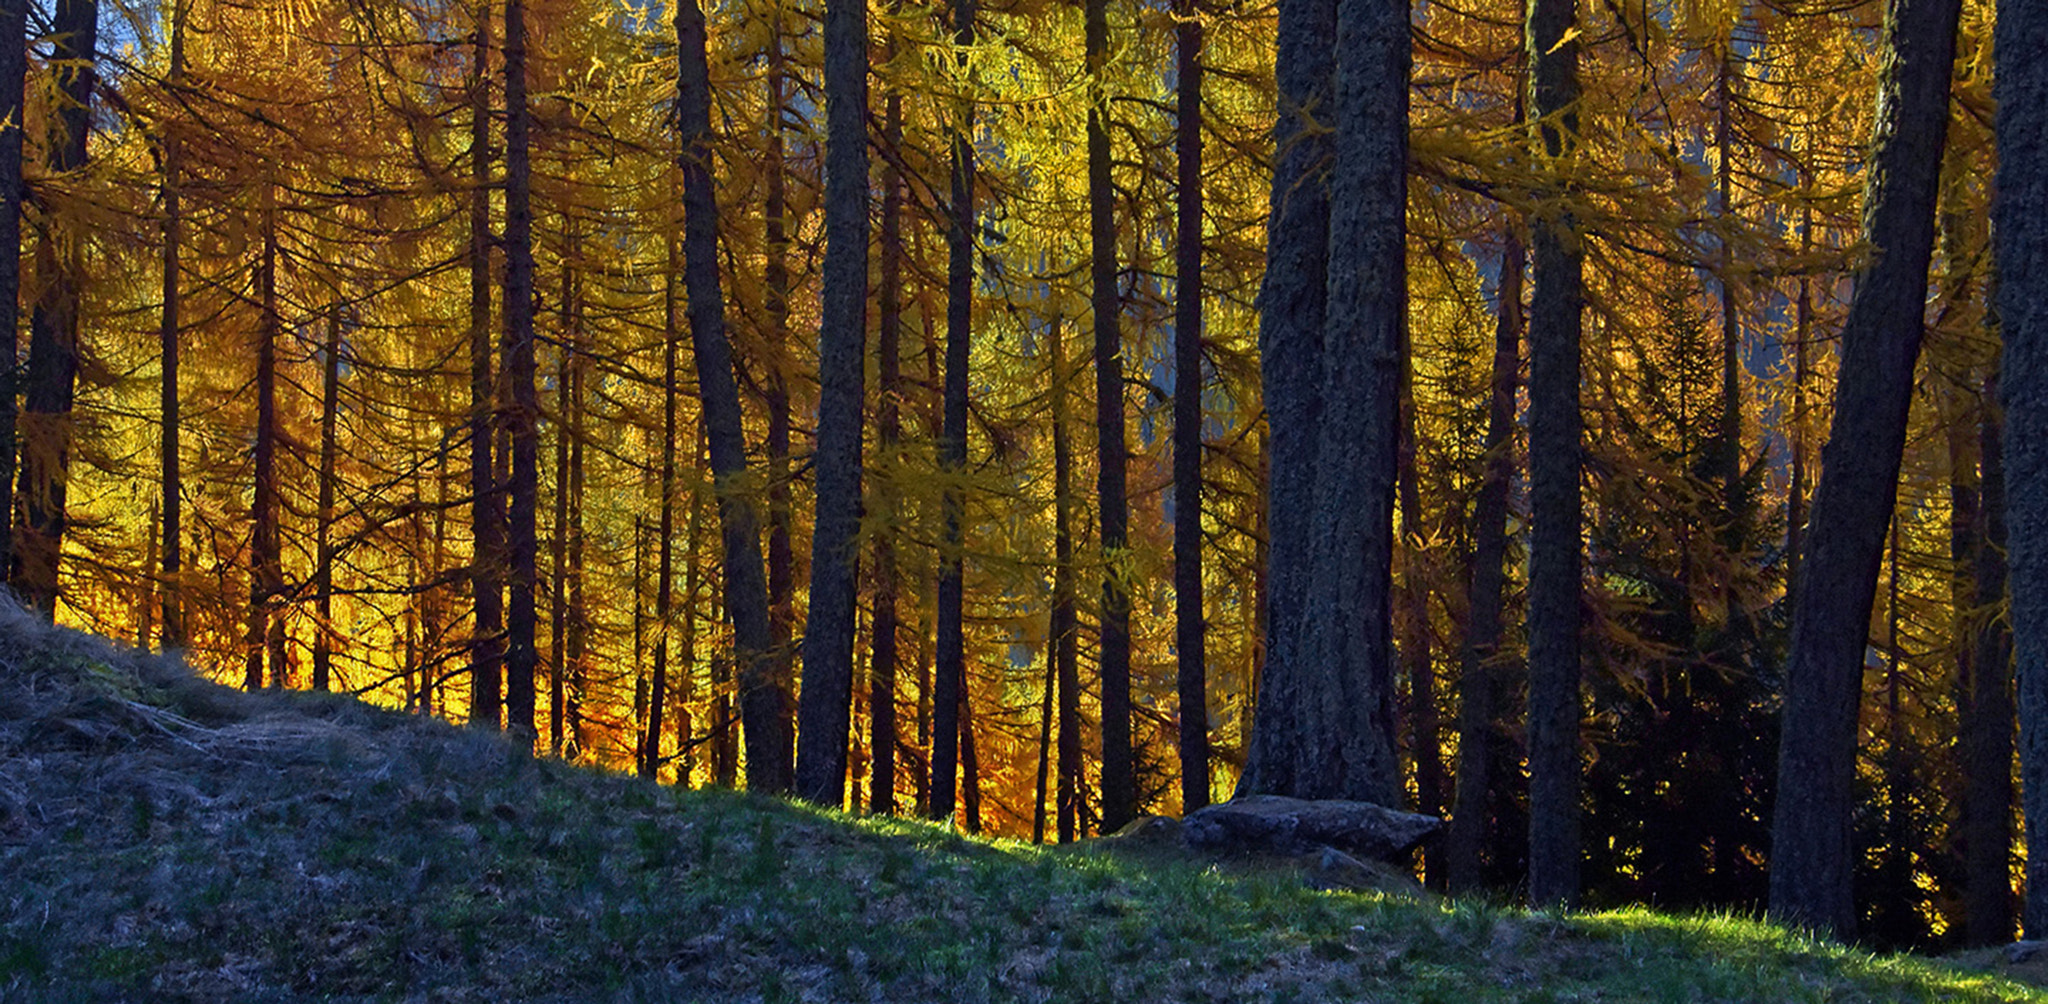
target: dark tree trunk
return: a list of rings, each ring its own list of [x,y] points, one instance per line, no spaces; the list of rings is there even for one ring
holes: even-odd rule
[[[1040,723],[1037,764],[1033,803],[1032,843],[1044,844],[1047,820],[1047,800],[1053,741],[1053,721],[1057,688],[1057,657],[1053,646],[1048,646],[1040,707]]]
[[[494,729],[501,727],[503,654],[502,589],[504,581],[503,513],[493,457],[493,436],[497,425],[491,347],[492,278],[490,264],[490,117],[488,58],[490,46],[490,2],[476,4],[475,43],[471,81],[469,247],[470,314],[469,341],[470,378],[468,428],[470,451],[471,524],[473,537],[471,583],[474,620],[470,644],[471,724]]]
[[[312,689],[326,692],[331,686],[332,643],[335,634],[332,617],[333,565],[335,558],[333,527],[336,510],[339,392],[341,344],[339,306],[330,309],[323,351],[323,374],[315,569],[315,601],[316,619],[312,660]]]
[[[253,452],[253,484],[251,572],[245,679],[245,688],[253,690],[264,686],[265,654],[269,653],[269,686],[281,688],[287,684],[283,647],[282,601],[284,592],[279,527],[280,510],[277,477],[276,343],[282,332],[276,281],[278,248],[275,182],[265,183],[261,219],[262,248],[256,277],[261,311],[256,347],[256,423]]]
[[[877,512],[893,518],[897,511],[894,480],[901,466],[901,336],[904,184],[892,157],[883,167],[883,203],[881,212],[879,313],[877,331],[878,381],[877,446],[885,474],[872,483]],[[875,581],[872,616],[870,717],[871,737],[870,811],[877,814],[895,813],[897,724],[896,719],[898,600],[898,574],[893,521],[885,521],[878,531],[874,545]],[[891,91],[885,102],[883,143],[892,153],[902,149],[901,96]]]
[[[641,752],[639,770],[641,777],[658,778],[662,759],[662,735],[669,683],[668,672],[672,610],[675,498],[677,474],[676,439],[678,428],[679,381],[678,362],[679,333],[675,287],[678,259],[676,243],[672,236],[665,238],[668,260],[663,302],[663,425],[659,476],[660,507],[655,602],[655,642],[648,714],[648,728]],[[694,570],[695,547],[685,555]],[[686,603],[694,605],[694,580]],[[678,783],[689,784],[686,772]],[[689,672],[691,663],[685,662],[682,672]],[[694,544],[695,519],[691,520]],[[680,745],[687,748],[687,734]]]
[[[1206,806],[1210,800],[1210,783],[1202,570],[1202,334],[1203,330],[1202,231],[1202,29],[1193,0],[1178,0],[1177,51],[1177,216],[1174,425],[1174,543],[1176,614],[1177,685],[1180,715],[1179,736],[1183,813]]]
[[[765,266],[764,272],[767,355],[761,377],[767,414],[766,456],[768,480],[767,577],[771,649],[770,668],[786,706],[795,675],[794,553],[792,549],[791,410],[786,367],[791,354],[788,253],[790,245],[785,161],[786,65],[782,41],[783,26],[779,14],[770,18],[766,78],[768,108],[764,219]]]
[[[1078,667],[1078,625],[1073,567],[1072,450],[1067,427],[1067,379],[1061,318],[1055,316],[1050,324],[1047,341],[1054,468],[1055,560],[1048,643],[1055,662],[1058,691],[1058,776],[1056,791],[1058,836],[1061,843],[1070,843],[1080,835],[1077,826],[1083,799]]]
[[[1336,34],[1337,0],[1279,0],[1276,56],[1277,110],[1265,275],[1259,297],[1261,374],[1270,440],[1266,513],[1268,530],[1264,662],[1256,684],[1257,702],[1239,794],[1296,792],[1295,767],[1305,755],[1296,714],[1303,688],[1320,670],[1297,656],[1313,551],[1310,537],[1322,413],[1323,347],[1326,309],[1329,199],[1326,172],[1333,145],[1325,124],[1332,101],[1332,40]]]
[[[1087,67],[1092,79],[1105,86],[1089,106],[1087,131],[1092,303],[1096,378],[1097,479],[1099,539],[1105,569],[1101,605],[1100,644],[1102,793],[1103,832],[1114,832],[1137,816],[1138,800],[1132,744],[1130,660],[1130,596],[1123,578],[1123,553],[1128,544],[1128,514],[1120,309],[1108,107],[1104,72],[1108,55],[1107,0],[1087,0],[1085,34]]]
[[[566,674],[561,716],[564,720],[565,741],[572,755],[579,755],[585,749],[582,704],[587,682],[587,657],[590,618],[586,596],[586,542],[584,517],[586,444],[587,440],[585,382],[587,362],[582,356],[582,294],[580,277],[571,311],[570,409],[564,425],[570,444],[566,471],[561,474],[569,502],[567,541]]]
[[[1975,404],[1978,411],[1975,443],[1966,427],[1950,434],[1962,437],[1950,454],[1964,456],[1951,493],[1958,540],[1954,555],[1956,562],[1959,679],[1965,684],[1960,737],[1964,782],[1961,828],[1964,850],[1966,938],[1973,945],[1990,945],[2009,941],[2013,935],[2013,901],[2010,871],[2012,837],[2014,708],[2011,689],[2012,638],[2007,620],[1985,614],[2005,598],[2007,583],[2002,417],[1996,405],[1998,377],[1987,375],[1982,395]]]
[[[556,400],[555,421],[555,490],[550,543],[550,635],[549,670],[550,702],[548,740],[550,755],[562,755],[567,666],[568,603],[567,598],[568,565],[567,546],[571,499],[569,476],[571,445],[570,415],[573,408],[571,372],[573,349],[570,339],[569,306],[573,285],[573,268],[564,263],[558,310],[560,342],[557,347],[555,375]]]
[[[14,538],[9,582],[25,605],[47,619],[53,618],[59,591],[58,567],[65,527],[67,485],[84,274],[80,233],[60,233],[52,226],[37,247],[37,274],[47,278],[32,311],[24,403],[19,428],[19,491],[23,522]],[[97,0],[56,0],[52,58],[59,79],[60,107],[49,136],[48,165],[53,175],[74,172],[86,166],[90,119],[90,104],[96,81]]]
[[[2000,279],[1996,302],[2004,343],[2001,396],[2005,407],[2004,464],[2010,571],[2010,617],[2015,655],[2026,861],[2023,925],[2027,938],[2048,937],[2048,59],[2048,7],[2025,0],[1999,0],[1995,38],[1998,166],[1993,222]]]
[[[748,788],[769,793],[788,792],[794,781],[788,691],[772,671],[768,599],[754,510],[735,490],[746,471],[745,444],[731,347],[727,338],[717,256],[718,212],[711,173],[710,92],[705,21],[701,7],[695,1],[676,4],[679,85],[678,110],[682,147],[679,164],[684,184],[684,274],[703,421],[718,498],[723,537],[726,606],[733,624],[747,756]]]
[[[1447,887],[1456,894],[1480,889],[1485,850],[1501,837],[1488,813],[1493,787],[1505,780],[1494,778],[1494,768],[1504,759],[1504,743],[1498,727],[1504,675],[1499,664],[1506,582],[1505,565],[1510,494],[1514,465],[1515,412],[1523,318],[1522,296],[1525,259],[1520,240],[1511,233],[1506,240],[1501,264],[1484,472],[1475,505],[1466,633],[1461,656],[1460,736],[1453,809],[1445,849]]]
[[[1855,866],[1851,829],[1860,683],[1876,580],[1894,505],[1921,331],[1959,5],[1958,0],[1888,0],[1876,133],[1864,209],[1864,238],[1881,252],[1858,274],[1841,340],[1841,363],[1832,424],[1813,505],[1788,659],[1771,860],[1769,912],[1783,921],[1844,937],[1854,936],[1857,916],[1851,888]]]
[[[951,207],[948,234],[947,322],[942,424],[937,457],[948,484],[943,503],[943,528],[936,593],[937,613],[936,666],[932,698],[932,730],[928,816],[942,820],[953,819],[963,721],[958,711],[966,702],[964,639],[964,494],[961,485],[967,453],[968,372],[972,326],[974,196],[973,107],[963,101],[950,143]],[[961,64],[965,65],[964,49],[975,41],[975,0],[954,0],[952,15],[955,44],[962,47]]]
[[[1570,216],[1545,213],[1532,218],[1533,272],[1530,320],[1529,451],[1532,522],[1527,620],[1529,672],[1528,747],[1530,796],[1529,894],[1532,904],[1574,904],[1579,890],[1579,765],[1581,556],[1580,507],[1581,420],[1579,391],[1583,253]],[[1551,198],[1568,198],[1567,176],[1577,143],[1578,54],[1576,0],[1531,0],[1527,34],[1532,82],[1531,109],[1541,125],[1542,155],[1553,165]]]
[[[820,397],[814,466],[817,497],[799,729],[798,794],[813,802],[838,808],[845,799],[856,623],[858,546],[861,500],[869,198],[867,115],[866,0],[828,0],[825,23],[826,160],[825,235],[819,351]]]
[[[182,597],[182,489],[179,378],[183,216],[180,187],[181,145],[174,126],[166,125],[161,142],[163,233],[161,290],[162,302],[158,335],[162,372],[160,387],[160,458],[161,580],[159,584],[163,648],[169,650],[186,645]],[[15,345],[18,326],[21,175],[21,131],[0,130],[0,576],[11,565],[16,410]],[[25,14],[25,0],[0,0],[0,118],[18,122],[23,98],[24,28],[18,23]],[[175,90],[183,84],[185,4],[180,0],[173,9],[170,31],[171,52],[166,84]]]
[[[531,747],[535,739],[535,689],[538,654],[536,640],[538,446],[536,380],[530,155],[531,114],[527,106],[525,0],[508,0],[505,7],[506,219],[503,240],[506,258],[502,349],[508,395],[505,411],[511,446],[507,532],[510,589],[507,617],[506,692],[507,728]]]
[[[1409,685],[1409,713],[1418,813],[1442,816],[1447,808],[1448,794],[1442,753],[1433,639],[1429,613],[1428,537],[1421,510],[1419,476],[1417,465],[1417,416],[1413,390],[1414,372],[1409,334],[1404,323],[1401,337],[1399,387],[1399,436],[1397,474],[1401,537],[1406,547],[1401,595],[1403,610],[1398,651]],[[1444,884],[1443,864],[1436,844],[1421,850],[1424,879],[1434,889]],[[1394,722],[1385,725],[1390,737],[1400,734]],[[1394,688],[1390,679],[1382,692],[1390,695]]]
[[[1806,389],[1812,316],[1811,277],[1801,275],[1795,305],[1794,330],[1790,459],[1791,472],[1786,511],[1786,607],[1795,606],[1801,554],[1803,555],[1808,483],[1807,406]],[[1800,240],[1802,254],[1811,249],[1812,209],[1808,206],[1802,209]],[[1808,184],[1802,171],[1802,188]]]

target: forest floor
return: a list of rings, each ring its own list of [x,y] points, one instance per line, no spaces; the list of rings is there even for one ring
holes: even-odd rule
[[[1311,891],[1291,875],[1224,875],[1211,865],[966,839],[929,824],[843,815],[725,791],[682,791],[521,755],[501,739],[320,694],[245,694],[196,680],[174,662],[38,625],[11,608],[0,609],[0,1001],[1176,1001],[1448,1001],[2048,1001],[2048,995],[1982,972],[1821,944],[1745,919],[1627,911],[1559,916],[1491,905]]]

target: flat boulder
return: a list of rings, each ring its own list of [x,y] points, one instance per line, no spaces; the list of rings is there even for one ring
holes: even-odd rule
[[[1182,820],[1181,839],[1190,847],[1206,850],[1301,854],[1326,846],[1368,860],[1397,861],[1443,826],[1442,820],[1432,816],[1400,811],[1361,801],[1339,800],[1308,800],[1256,794],[1199,809]]]

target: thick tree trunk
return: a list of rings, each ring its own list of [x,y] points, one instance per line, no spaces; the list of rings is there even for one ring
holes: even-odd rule
[[[1276,62],[1277,106],[1265,276],[1259,296],[1261,373],[1270,446],[1266,512],[1268,545],[1263,667],[1256,683],[1256,709],[1238,794],[1296,794],[1296,766],[1304,755],[1296,712],[1303,687],[1322,670],[1303,660],[1299,647],[1313,551],[1310,537],[1322,413],[1323,349],[1326,310],[1329,197],[1326,174],[1333,147],[1326,124],[1332,102],[1332,41],[1336,34],[1337,0],[1279,0]]]
[[[866,0],[827,0],[824,41],[826,109],[825,251],[819,348],[820,396],[814,469],[817,496],[799,728],[798,794],[811,801],[836,808],[844,803],[851,713],[861,499],[869,201],[867,113]]]
[[[334,545],[333,534],[336,506],[341,329],[339,307],[329,309],[325,342],[322,347],[323,377],[314,582],[316,619],[312,661],[312,689],[326,692],[331,686],[332,645],[335,634],[332,617]]]
[[[1174,553],[1175,567],[1177,685],[1183,813],[1209,805],[1210,783],[1202,567],[1202,341],[1203,325],[1202,59],[1203,30],[1193,0],[1178,0],[1177,50],[1178,104],[1176,115],[1177,207],[1174,428]]]
[[[678,116],[683,141],[679,165],[684,184],[686,292],[704,426],[718,496],[723,539],[726,604],[732,622],[747,755],[747,783],[751,790],[773,793],[789,792],[793,782],[791,722],[786,684],[772,673],[768,599],[754,510],[737,492],[746,472],[744,435],[731,347],[727,338],[717,259],[718,212],[711,173],[710,92],[704,16],[700,5],[694,1],[676,4],[679,85]]]
[[[1097,480],[1099,539],[1105,569],[1101,602],[1100,643],[1102,794],[1104,832],[1114,832],[1137,816],[1138,800],[1133,753],[1130,665],[1130,596],[1124,573],[1123,553],[1128,546],[1127,451],[1124,416],[1120,289],[1116,256],[1117,241],[1105,71],[1108,54],[1107,0],[1087,0],[1085,34],[1087,68],[1094,88],[1087,119],[1088,189],[1091,244],[1091,281],[1096,379]]]
[[[2013,935],[2013,901],[2010,870],[2012,837],[2014,709],[2012,695],[2012,638],[2008,621],[1988,614],[2005,598],[2007,585],[2003,425],[1998,406],[1996,372],[1986,377],[1982,395],[1975,404],[1978,411],[1975,443],[1968,442],[1972,429],[1959,429],[1964,463],[1957,476],[1952,505],[1960,538],[1956,554],[1959,677],[1966,686],[1960,732],[1964,785],[1961,827],[1964,848],[1966,938],[1971,944],[1988,945],[2009,941]],[[1969,468],[1981,462],[1981,474]]]
[[[1848,938],[1856,932],[1851,824],[1860,684],[1876,578],[1894,505],[1921,331],[1959,5],[1958,0],[1888,0],[1876,133],[1864,209],[1864,237],[1877,254],[1858,275],[1841,341],[1840,376],[1794,611],[1786,684],[1771,855],[1770,913],[1784,921]]]
[[[898,576],[893,519],[897,510],[894,480],[901,467],[901,349],[904,182],[892,156],[883,167],[879,281],[877,444],[885,474],[871,483],[876,511],[889,517],[878,530],[874,546],[874,586],[870,674],[870,812],[883,815],[895,813],[897,731],[896,712],[898,645]],[[902,149],[901,95],[891,92],[885,102],[883,143],[892,153]]]
[[[1532,218],[1534,263],[1530,326],[1529,443],[1532,522],[1527,620],[1529,672],[1528,744],[1530,901],[1542,905],[1575,903],[1579,888],[1579,789],[1581,544],[1580,521],[1581,420],[1579,396],[1583,250],[1568,211]],[[1577,147],[1578,50],[1576,0],[1531,0],[1527,33],[1532,84],[1530,107],[1539,123],[1541,153],[1551,164],[1551,198],[1568,199],[1569,164]]]
[[[287,684],[283,647],[282,603],[284,591],[281,558],[277,472],[276,343],[282,332],[276,278],[278,253],[276,185],[269,181],[264,189],[260,228],[262,244],[256,279],[261,312],[256,345],[256,423],[253,452],[253,484],[251,572],[245,678],[245,689],[255,690],[263,686],[266,651],[269,656],[269,686],[281,688]]]
[[[511,449],[507,542],[510,562],[506,665],[506,728],[531,746],[535,739],[535,689],[538,655],[536,639],[538,446],[536,380],[530,153],[531,112],[527,106],[525,0],[507,0],[505,8],[506,220],[503,239],[506,258],[502,349],[508,395],[505,411]]]
[[[469,351],[470,375],[468,420],[472,537],[471,587],[474,616],[470,645],[471,704],[469,724],[495,729],[501,726],[503,657],[502,588],[504,582],[503,513],[493,459],[493,436],[497,424],[491,347],[492,278],[490,264],[490,139],[491,108],[489,98],[490,2],[476,3],[475,42],[471,81],[469,247]]]
[[[38,274],[47,278],[32,312],[24,403],[19,429],[21,527],[15,535],[9,581],[24,604],[47,619],[53,618],[59,592],[59,566],[66,515],[66,496],[84,276],[81,245],[85,234],[61,233],[52,227],[37,247]],[[87,160],[91,99],[96,83],[97,0],[56,0],[52,62],[58,69],[60,107],[51,132],[47,157],[50,171],[59,175],[83,169]]]
[[[1494,778],[1494,768],[1502,762],[1505,744],[1498,727],[1504,675],[1498,663],[1506,586],[1505,565],[1510,492],[1514,469],[1515,413],[1524,322],[1522,300],[1525,255],[1519,238],[1510,232],[1506,240],[1501,263],[1484,472],[1474,508],[1466,633],[1461,654],[1459,745],[1452,816],[1445,847],[1447,885],[1454,894],[1480,889],[1486,849],[1500,836],[1489,815],[1493,787],[1504,780]]]
[[[186,645],[182,596],[182,519],[181,421],[179,389],[183,223],[181,199],[181,143],[173,127],[167,125],[161,141],[162,200],[161,307],[158,340],[161,360],[160,413],[161,643],[165,651]],[[16,411],[15,346],[18,321],[21,172],[21,131],[16,129],[0,131],[0,576],[11,564]],[[0,0],[0,118],[17,122],[22,106],[23,28],[17,23],[25,12],[25,0]],[[168,85],[174,89],[183,85],[185,4],[178,0],[171,16]]]
[[[2001,397],[2005,406],[2004,465],[2011,579],[2010,618],[2014,642],[2026,854],[2024,927],[2027,938],[2048,937],[2048,59],[2048,7],[2026,0],[1999,0],[1995,37],[1998,168],[1993,220],[2000,277],[1997,304],[2004,342]]]
[[[951,210],[948,233],[948,289],[942,424],[937,456],[948,485],[943,502],[943,534],[938,556],[936,666],[932,697],[932,730],[928,816],[942,820],[953,819],[957,787],[956,775],[963,725],[959,710],[965,704],[964,605],[964,477],[967,448],[968,387],[974,275],[974,192],[973,107],[963,101],[951,140]],[[954,43],[962,48],[974,44],[976,8],[975,0],[955,0],[952,11]]]

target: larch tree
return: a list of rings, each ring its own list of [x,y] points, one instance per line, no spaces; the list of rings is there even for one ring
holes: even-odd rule
[[[24,100],[27,65],[27,0],[0,1],[0,123],[7,124],[0,131],[0,576],[6,576],[12,552],[17,412],[17,347],[19,328],[21,224],[23,193]]]
[[[1202,24],[1194,0],[1182,0],[1176,7],[1176,72],[1178,80],[1176,114],[1176,273],[1174,347],[1174,568],[1179,745],[1184,813],[1209,804],[1210,780],[1202,569],[1202,452],[1203,448],[1202,289],[1203,212],[1202,193]]]
[[[966,730],[973,726],[960,713],[968,704],[964,623],[964,544],[966,505],[962,481],[967,459],[969,376],[973,320],[975,192],[974,110],[970,100],[958,101],[948,137],[950,182],[947,235],[947,272],[942,417],[937,446],[938,467],[947,477],[936,589],[936,627],[928,816],[946,821],[953,818]],[[968,67],[967,48],[975,43],[976,0],[954,0],[951,10],[953,44],[961,49],[955,63],[964,77]]]
[[[2000,396],[2005,408],[2004,470],[2010,570],[2010,615],[2015,650],[2026,861],[2023,925],[2026,938],[2048,937],[2048,59],[2048,9],[2025,0],[1999,0],[1995,40],[1998,167],[1993,215],[1999,282],[1996,304],[2003,339]]]
[[[1786,669],[1776,811],[1773,818],[1769,910],[1783,921],[1846,937],[1857,931],[1851,827],[1862,675],[1877,579],[1893,514],[1919,349],[1948,110],[1949,81],[1960,8],[1959,0],[1888,0],[1876,121],[1863,208],[1863,237],[1873,250],[1869,264],[1859,270],[1841,337],[1841,362],[1829,435],[1811,508]]]
[[[488,68],[491,43],[491,4],[486,0],[474,2],[473,53],[468,82],[469,92],[468,305],[469,412],[467,422],[473,551],[470,581],[474,609],[470,644],[471,724],[494,729],[501,726],[504,641],[503,634],[504,536],[502,499],[493,461],[493,443],[498,425],[491,333],[492,307],[491,157],[492,121]]]
[[[538,665],[536,596],[538,585],[538,419],[531,184],[531,112],[528,106],[527,37],[524,0],[508,0],[504,9],[505,141],[505,265],[502,348],[505,394],[503,408],[510,449],[506,536],[509,590],[505,668],[506,729],[530,745],[535,741],[536,679]]]

